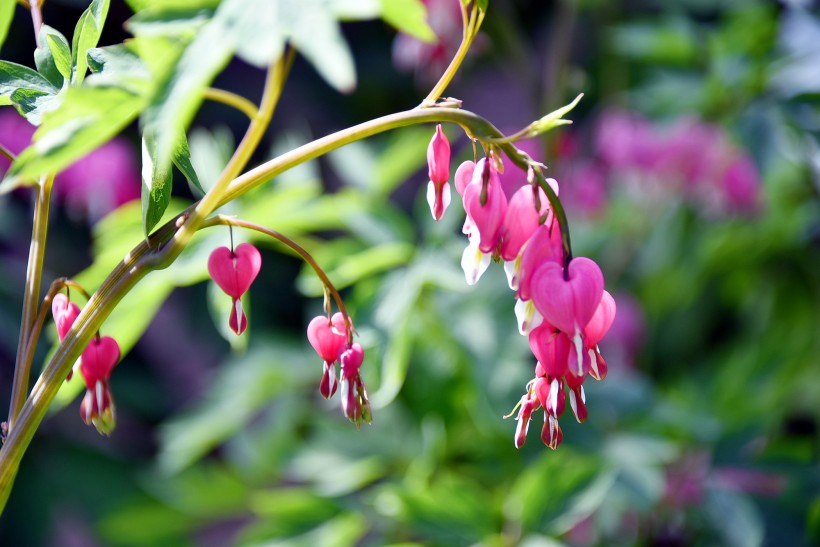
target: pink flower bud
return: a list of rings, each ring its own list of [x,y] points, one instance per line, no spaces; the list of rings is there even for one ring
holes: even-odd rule
[[[549,205],[546,195],[541,187],[537,189],[539,200],[540,209],[535,208],[535,190],[531,185],[522,185],[513,195],[509,202],[504,220],[502,231],[502,240],[500,252],[502,259],[506,261],[514,260],[523,246],[530,238],[539,226],[539,218],[548,211]]]
[[[80,312],[80,308],[68,299],[66,295],[62,293],[58,293],[52,300],[52,313],[57,329],[59,341],[62,342],[76,319]]]
[[[441,124],[437,124],[435,133],[428,146],[427,155],[429,179],[435,183],[442,184],[448,182],[450,171],[450,145],[448,140],[442,129]]]
[[[354,343],[341,354],[340,359],[343,377],[348,378],[353,378],[357,376],[364,357],[364,351],[360,344]]]
[[[507,209],[507,199],[498,179],[497,173],[492,163],[486,163],[488,159],[484,158],[476,166],[472,182],[466,188],[464,192],[464,208],[472,222],[472,226],[479,233],[479,250],[484,253],[490,253],[494,251],[500,242],[504,219]]]

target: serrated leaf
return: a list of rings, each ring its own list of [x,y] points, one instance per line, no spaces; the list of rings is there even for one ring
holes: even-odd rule
[[[35,179],[41,175],[61,170],[110,139],[135,119],[145,102],[142,98],[122,89],[110,87],[106,88],[81,87],[68,89],[59,107],[45,115],[40,129],[35,133],[34,143],[23,151],[12,165],[0,187],[0,193],[9,191],[19,185],[21,180]]]
[[[143,219],[143,227],[146,237],[162,217],[170,202],[172,187],[172,175],[170,166],[162,166],[155,160],[158,155],[156,138],[151,130],[146,130],[143,135],[142,144],[142,186],[141,199]]]
[[[8,0],[0,3],[0,49],[7,38],[9,29],[14,17],[15,7],[16,3],[12,1]]]
[[[432,43],[436,41],[436,35],[427,22],[427,10],[424,5],[420,0],[381,0],[381,4],[382,12],[381,16],[383,20],[398,30],[405,33],[413,36],[425,42]]]
[[[58,88],[52,85],[46,78],[36,71],[28,67],[7,61],[0,60],[0,96],[9,96],[18,89],[29,89],[54,94],[58,93]]]
[[[38,46],[35,50],[34,54],[35,64],[38,72],[42,75],[56,88],[62,88],[65,78],[63,71],[67,65],[70,75],[70,52],[68,47],[68,43],[64,36],[55,29],[47,25],[43,25],[38,36]],[[54,44],[54,48],[52,51],[52,44]],[[58,67],[58,60],[60,64]]]
[[[72,60],[74,67],[72,82],[77,85],[81,84],[87,72],[87,60],[86,55],[89,49],[95,47],[98,43],[109,8],[110,0],[94,0],[80,17],[75,28],[72,43]]]

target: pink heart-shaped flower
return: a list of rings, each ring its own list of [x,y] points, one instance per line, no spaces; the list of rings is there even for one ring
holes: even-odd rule
[[[532,298],[536,308],[548,322],[571,337],[586,326],[592,318],[602,298],[604,287],[603,273],[595,262],[585,257],[575,257],[568,266],[568,279],[564,279],[564,271],[560,264],[550,261],[546,262],[534,272],[532,282]]]
[[[248,289],[260,271],[261,265],[261,256],[259,252],[252,244],[242,243],[235,248],[233,252],[227,247],[219,247],[212,252],[208,261],[208,270],[211,277],[225,293],[235,299],[239,299]]]
[[[94,337],[82,353],[80,370],[85,380],[86,385],[89,390],[94,390],[98,381],[106,382],[108,379],[112,370],[120,358],[120,349],[116,340],[109,336],[97,338]]]
[[[316,316],[309,324],[307,328],[307,336],[310,343],[314,349],[326,363],[333,363],[338,360],[340,355],[344,349],[346,341],[346,336],[335,328],[334,322],[329,321],[326,316]]]
[[[535,190],[528,184],[520,187],[513,195],[509,201],[502,230],[501,258],[506,261],[514,260],[518,255],[522,247],[530,238],[539,226],[539,217],[548,211],[549,205],[546,195],[540,187]],[[540,209],[535,208],[535,191],[538,191]]]

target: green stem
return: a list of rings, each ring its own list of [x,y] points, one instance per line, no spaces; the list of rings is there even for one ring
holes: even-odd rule
[[[477,34],[485,15],[484,11],[478,9],[475,2],[467,19],[467,15],[466,11],[462,6],[462,16],[464,21],[462,41],[452,60],[439,80],[424,100],[421,106],[431,106],[440,98],[452,80],[462,63],[474,39]]]
[[[250,120],[254,120],[258,114],[258,108],[254,103],[242,96],[225,90],[213,88],[206,88],[203,92],[203,98],[224,104],[232,107],[244,113]]]
[[[8,423],[9,430],[13,430],[14,422],[27,396],[28,390],[31,360],[26,358],[26,352],[38,310],[40,295],[45,247],[47,237],[51,190],[53,185],[53,176],[49,176],[39,185],[35,203],[32,232],[28,263],[20,329],[9,412]]]

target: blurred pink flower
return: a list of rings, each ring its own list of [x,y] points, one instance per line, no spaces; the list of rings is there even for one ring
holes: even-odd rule
[[[706,215],[717,215],[731,213],[755,213],[760,209],[760,179],[755,164],[745,152],[732,144],[729,137],[722,127],[693,118],[681,118],[667,128],[656,125],[638,114],[616,110],[603,113],[595,131],[595,153],[606,169],[604,173],[629,182],[640,197],[651,201],[666,200],[678,196],[690,202]],[[578,202],[593,201],[603,198],[594,194],[601,186],[590,182],[587,188],[583,188],[584,181],[595,180],[591,173],[584,173],[582,178],[569,186]]]
[[[54,189],[54,196],[58,203],[64,204],[70,216],[94,223],[121,204],[140,197],[141,185],[139,169],[133,147],[123,138],[117,137],[80,159],[60,173],[55,180]],[[30,144],[36,128],[11,109],[0,110],[0,143],[13,153],[18,154]],[[4,158],[0,158],[0,170],[4,173],[10,163]]]

